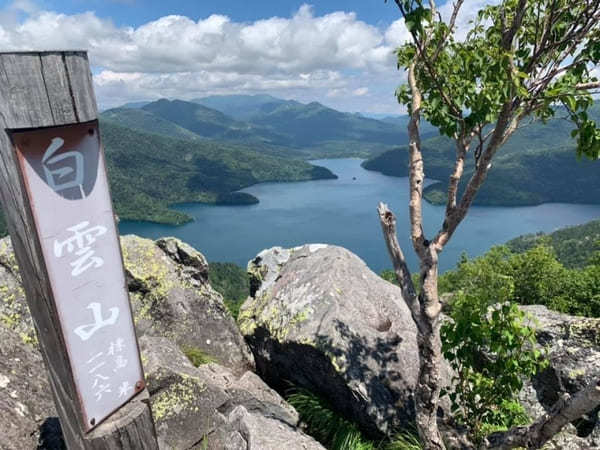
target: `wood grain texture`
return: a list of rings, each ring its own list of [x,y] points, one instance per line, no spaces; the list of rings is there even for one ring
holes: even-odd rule
[[[0,58],[0,69],[2,73],[2,88],[5,92],[3,98],[6,102],[1,106],[6,122],[6,128],[26,128],[50,126],[55,125],[47,94],[41,68],[41,59],[39,55],[31,54],[2,54]]]
[[[158,445],[154,436],[155,432],[154,428],[149,428],[148,423],[153,423],[149,406],[149,394],[147,390],[144,390],[111,417],[110,421],[105,422],[91,432],[87,438],[89,442],[88,449],[99,450],[113,449],[116,450],[135,450],[139,449],[158,450]]]
[[[86,52],[24,52],[20,53],[0,53],[0,197],[23,283],[27,300],[34,323],[67,446],[73,449],[109,449],[158,448],[150,408],[143,395],[138,396],[89,434],[84,433],[77,393],[59,322],[52,290],[29,200],[10,137],[10,130],[56,126],[90,121],[97,119],[97,111],[88,59]]]
[[[77,120],[73,106],[73,100],[70,93],[69,82],[69,76],[65,62],[63,59],[63,55],[58,53],[41,56],[42,73],[48,95],[49,104],[52,114],[55,123],[75,123]]]
[[[93,87],[92,77],[87,56],[85,53],[69,52],[64,52],[64,58],[70,80],[73,103],[78,122],[85,122],[97,119],[97,107],[95,95]]]

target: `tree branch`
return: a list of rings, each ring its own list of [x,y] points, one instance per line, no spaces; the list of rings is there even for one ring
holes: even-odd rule
[[[411,237],[414,248],[418,255],[422,257],[424,248],[423,244],[425,240],[422,224],[422,195],[424,180],[424,172],[419,129],[421,101],[421,93],[416,81],[415,72],[416,63],[412,62],[409,68],[408,79],[408,83],[411,90],[412,98],[410,120],[408,125],[409,141],[409,182],[410,190],[409,211],[411,227]]]
[[[456,159],[454,169],[450,177],[448,188],[448,193],[446,209],[446,217],[456,206],[457,194],[458,190],[458,186],[464,170],[464,163],[469,145],[463,132],[460,138],[456,139]]]
[[[426,48],[428,44],[430,35],[427,36],[424,41],[420,41],[418,34],[412,29],[411,34],[417,53],[415,64],[417,59],[421,61],[425,66],[433,83],[436,87],[442,99],[451,111],[457,120],[462,120],[462,114],[461,110],[452,100],[449,95],[445,92],[438,76],[432,65],[435,58],[431,59],[427,56]],[[403,16],[406,17],[407,12],[404,8],[400,0],[395,0],[395,1]],[[432,16],[436,13],[434,0],[430,0],[430,7],[432,11]]]
[[[410,271],[403,253],[397,239],[396,218],[389,208],[387,204],[380,202],[378,206],[378,212],[385,241],[394,267],[394,271],[402,292],[405,301],[411,312],[414,321],[419,328],[422,324],[420,303],[412,280]]]
[[[438,233],[433,242],[436,247],[441,250],[451,237],[458,226],[466,216],[471,205],[476,195],[484,181],[491,166],[491,161],[497,151],[514,131],[518,124],[517,118],[511,121],[512,109],[512,103],[507,101],[504,105],[500,114],[490,141],[475,170],[467,185],[465,190],[457,207],[447,214],[444,223],[443,229]]]
[[[459,11],[464,1],[465,0],[458,0],[453,6],[453,10],[450,21],[448,26],[448,30],[438,44],[436,49],[432,58],[432,62],[436,61],[445,43],[449,36],[453,34],[456,21]]]
[[[505,49],[509,50],[512,46],[514,38],[517,32],[520,27],[524,17],[526,10],[527,0],[519,0],[519,4],[516,8],[516,13],[510,28],[503,34],[502,41],[502,45]]]
[[[600,80],[596,82],[583,83],[575,85],[575,89],[580,90],[588,90],[600,88]]]
[[[485,442],[486,448],[494,450],[506,450],[521,447],[529,449],[539,449],[568,423],[577,419],[600,405],[600,378],[594,383],[571,397],[567,395],[556,403],[548,413],[544,415],[531,425],[527,427],[517,427],[505,432],[494,433],[487,437]]]

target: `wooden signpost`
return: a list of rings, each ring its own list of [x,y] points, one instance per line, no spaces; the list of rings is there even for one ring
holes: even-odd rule
[[[110,199],[103,152],[99,135],[96,106],[86,52],[26,52],[22,53],[0,53],[0,195],[28,302],[49,376],[67,447],[76,449],[158,449],[130,307],[116,225]]]

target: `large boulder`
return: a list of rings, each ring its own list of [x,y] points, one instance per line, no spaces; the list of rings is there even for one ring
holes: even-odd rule
[[[208,265],[203,255],[188,245],[174,238],[163,238],[155,242],[131,235],[122,237],[121,241],[131,301],[133,306],[136,329],[140,335],[164,336],[175,342],[186,351],[203,352],[237,373],[242,373],[254,366],[253,357],[231,316],[225,306],[221,295],[212,288],[208,281]]]
[[[167,339],[145,336],[140,339],[140,343],[158,436],[160,449],[269,450],[278,450],[284,447],[291,450],[325,450],[321,445],[298,429],[299,418],[295,410],[253,373],[249,371],[239,377],[223,366],[212,363],[194,367],[176,346]]]
[[[274,248],[263,251],[247,265],[251,280],[251,295],[242,306],[238,320],[241,330],[254,353],[258,374],[277,390],[288,388],[290,383],[307,388],[325,398],[350,419],[360,424],[364,431],[375,437],[386,435],[414,420],[413,392],[419,368],[415,326],[399,288],[385,281],[370,270],[362,260],[344,248],[319,244],[312,244],[292,249]]]
[[[531,381],[525,384],[519,399],[533,419],[548,411],[562,397],[574,394],[590,384],[595,382],[600,374],[600,319],[596,319],[571,316],[552,311],[545,306],[523,306],[522,309],[531,314],[537,321],[536,335],[538,343],[548,351],[549,366]],[[598,420],[598,407],[575,423],[568,426],[547,445],[548,449],[575,449],[600,448],[600,424]]]

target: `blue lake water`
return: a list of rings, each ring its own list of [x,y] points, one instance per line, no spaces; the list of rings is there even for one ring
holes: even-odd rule
[[[291,247],[307,243],[326,243],[340,245],[356,253],[376,272],[391,267],[381,232],[376,209],[379,200],[388,203],[398,218],[399,241],[412,268],[418,266],[409,239],[408,202],[408,179],[391,177],[362,169],[359,159],[334,159],[330,160],[317,160],[312,163],[330,168],[340,179],[287,183],[264,183],[242,190],[260,198],[260,204],[243,206],[217,206],[198,204],[178,204],[175,208],[193,216],[196,221],[177,227],[141,222],[123,221],[120,225],[120,234],[134,234],[154,239],[164,236],[176,236],[201,251],[209,261],[222,261],[233,262],[243,266],[263,249],[275,246]],[[548,232],[565,226],[579,224],[600,218],[600,205],[558,204],[545,204],[531,207],[473,207],[440,257],[441,271],[454,267],[462,251],[472,257],[484,253],[493,245],[502,243],[521,234],[543,231]],[[425,230],[431,237],[441,226],[444,207],[431,205],[425,202],[423,207]]]

